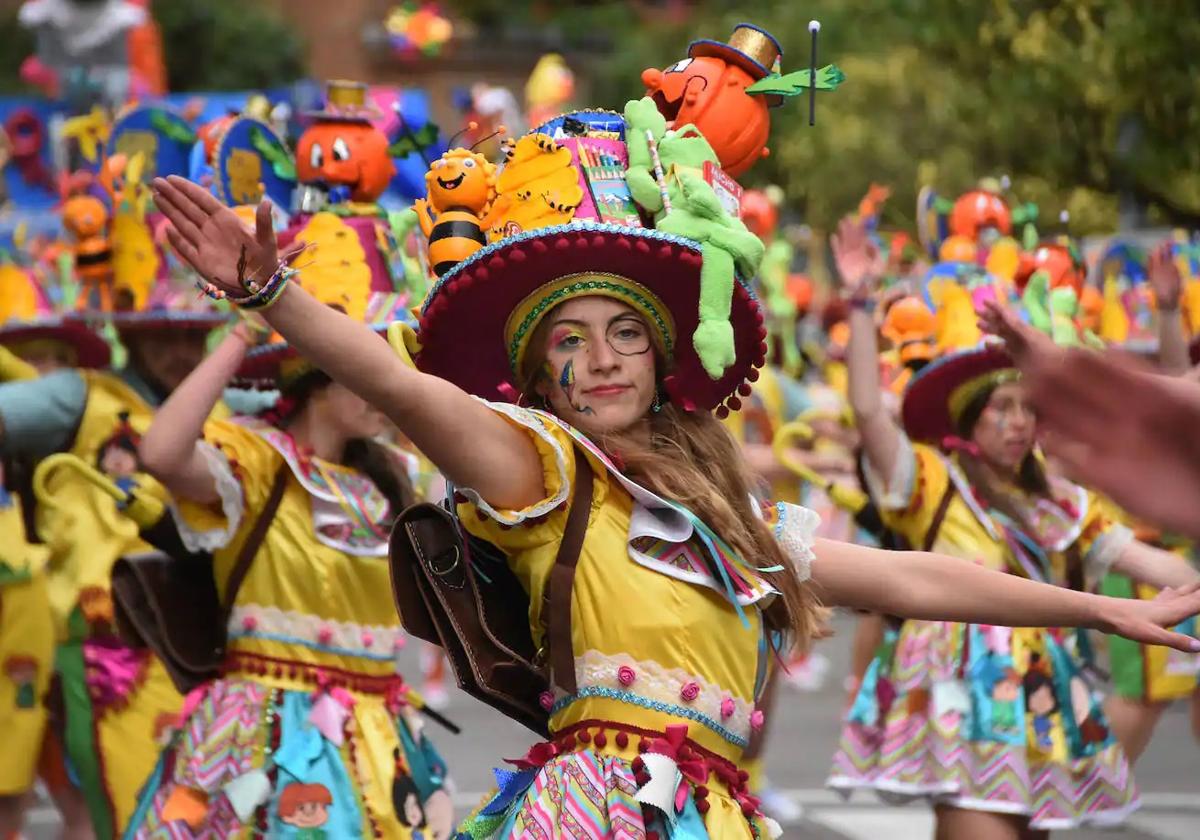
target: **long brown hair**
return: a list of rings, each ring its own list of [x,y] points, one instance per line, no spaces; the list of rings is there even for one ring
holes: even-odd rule
[[[649,441],[642,440],[633,432],[604,435],[594,442],[618,461],[625,476],[662,497],[685,506],[716,533],[749,565],[765,568],[779,565],[783,571],[758,573],[781,594],[763,614],[766,627],[783,634],[802,649],[826,633],[827,611],[821,606],[813,588],[799,579],[795,564],[781,548],[753,507],[752,484],[740,447],[729,431],[710,413],[702,411],[687,412],[664,400],[660,411],[649,414]],[[535,401],[543,360],[550,317],[545,317],[531,338],[524,395]],[[657,369],[661,378],[664,373],[663,361],[656,351]]]
[[[416,494],[407,472],[400,469],[394,457],[379,443],[366,439],[354,439],[347,442],[342,458],[342,465],[367,476],[389,502],[391,516],[396,516],[416,501]],[[284,431],[317,391],[330,385],[333,380],[322,371],[314,369],[300,375],[281,389],[281,399],[260,416]]]

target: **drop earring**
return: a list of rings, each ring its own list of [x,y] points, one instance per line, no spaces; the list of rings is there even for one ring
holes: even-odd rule
[[[661,401],[659,392],[656,390],[652,403],[650,408],[652,412],[656,414],[661,412],[663,405]]]

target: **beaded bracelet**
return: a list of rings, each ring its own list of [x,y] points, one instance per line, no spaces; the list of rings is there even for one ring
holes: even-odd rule
[[[208,281],[197,281],[198,288],[206,295],[215,300],[226,300],[244,310],[263,310],[275,303],[281,295],[289,280],[298,272],[284,262],[280,262],[275,271],[264,285],[260,286],[253,281],[246,281],[244,285],[251,294],[243,297],[234,297]]]
[[[244,310],[263,310],[271,306],[279,299],[291,278],[299,272],[287,264],[281,264],[263,286],[246,298],[233,299],[234,303]],[[253,289],[253,282],[246,284]]]
[[[874,298],[868,297],[851,296],[848,300],[848,305],[852,310],[856,309],[864,311],[869,314],[874,312],[876,308],[876,302]]]

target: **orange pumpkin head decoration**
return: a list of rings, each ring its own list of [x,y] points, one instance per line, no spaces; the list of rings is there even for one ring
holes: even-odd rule
[[[1018,289],[1023,290],[1030,277],[1037,271],[1045,271],[1050,279],[1050,289],[1068,286],[1073,287],[1077,295],[1082,295],[1084,280],[1084,269],[1074,250],[1070,246],[1055,242],[1046,242],[1039,245],[1033,252],[1022,254],[1015,279]]]
[[[949,218],[949,229],[951,234],[965,237],[977,242],[985,231],[993,229],[1003,236],[1010,236],[1012,229],[1012,214],[1007,204],[999,194],[983,189],[976,189],[963,194],[955,202]]]
[[[740,217],[750,231],[763,240],[773,235],[778,225],[778,207],[768,194],[762,190],[751,189],[744,192],[741,198],[740,207]]]
[[[366,104],[366,85],[349,82],[330,82],[328,86],[328,102],[326,110],[310,115],[315,120],[300,136],[296,149],[296,165],[298,181],[303,184],[323,184],[327,187],[347,187],[352,201],[374,202],[385,192],[395,172],[395,165],[388,151],[389,141],[385,134],[370,122],[372,111]]]
[[[771,74],[771,69],[783,54],[779,44],[769,33],[748,24],[739,24],[727,44],[707,39],[693,42],[688,49],[688,57],[663,70],[651,68],[642,72],[642,82],[671,128],[692,124],[704,135],[716,153],[723,169],[732,177],[737,177],[770,152],[766,147],[770,125],[768,108],[782,103],[780,96],[746,93],[748,87]]]
[[[895,345],[902,363],[931,360],[935,354],[936,342],[936,319],[933,313],[918,296],[905,296],[894,302],[888,309],[880,332]]]

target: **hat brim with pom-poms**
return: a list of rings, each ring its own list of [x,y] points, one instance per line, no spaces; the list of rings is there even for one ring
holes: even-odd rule
[[[572,298],[599,295],[623,301],[640,313],[654,332],[667,366],[664,382],[670,400],[686,410],[736,410],[765,360],[766,350],[762,311],[752,291],[741,277],[735,281],[730,318],[734,334],[735,360],[716,381],[708,376],[691,341],[698,325],[702,255],[698,242],[659,231],[592,222],[576,222],[517,234],[479,250],[439,280],[426,299],[420,314],[418,369],[453,382],[470,393],[491,400],[508,400],[524,386],[524,359],[530,337],[543,317],[555,306]]]

